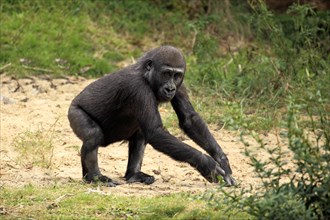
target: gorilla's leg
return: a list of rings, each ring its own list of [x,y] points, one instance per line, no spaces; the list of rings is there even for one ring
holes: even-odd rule
[[[98,166],[98,146],[89,145],[88,143],[83,143],[83,145],[81,149],[81,161],[83,172],[83,176],[84,180],[88,183],[94,182],[98,182],[99,181],[105,183],[107,186],[112,187],[117,185],[119,184],[115,182],[108,177],[101,174],[101,173]]]
[[[143,135],[140,131],[138,131],[130,138],[129,143],[129,155],[127,169],[126,173],[124,178],[125,178],[128,183],[139,182],[147,184],[151,184],[155,181],[154,177],[149,175],[142,172],[141,171],[141,167],[144,154],[144,151],[146,146],[145,139]]]
[[[118,185],[109,178],[101,174],[98,165],[98,146],[102,143],[103,139],[103,132],[99,125],[87,114],[84,110],[77,106],[71,106],[69,110],[69,115],[68,115],[71,127],[75,133],[83,142],[81,150],[81,156],[82,172],[84,180],[89,183],[99,181],[103,182],[108,186],[112,187]]]

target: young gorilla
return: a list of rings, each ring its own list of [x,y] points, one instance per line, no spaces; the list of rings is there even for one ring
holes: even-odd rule
[[[129,140],[129,149],[128,164],[125,178],[128,183],[139,182],[151,184],[155,181],[154,177],[140,171],[146,143],[149,143],[152,147],[176,160],[186,162],[195,168],[210,182],[218,182],[217,176],[222,176],[228,185],[236,185],[235,181],[231,176],[232,172],[226,156],[211,134],[203,121],[193,108],[190,102],[185,88],[182,84],[186,68],[185,59],[179,50],[168,45],[151,50],[139,59],[137,63],[112,74],[107,75],[90,84],[73,100],[68,113],[70,124],[74,132],[82,141],[81,158],[83,178],[88,182],[101,181],[110,186],[118,185],[109,178],[101,174],[98,165],[98,147],[124,140]],[[164,129],[158,109],[159,103],[170,101],[178,117],[181,129],[195,142],[208,152],[208,156],[180,141]]]

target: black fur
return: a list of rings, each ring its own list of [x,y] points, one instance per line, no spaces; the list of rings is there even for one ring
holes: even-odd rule
[[[157,150],[166,154],[176,160],[186,162],[196,168],[209,182],[217,182],[217,176],[221,175],[228,185],[234,185],[235,181],[231,176],[232,172],[226,156],[211,134],[203,121],[193,108],[189,100],[186,90],[182,84],[186,67],[184,57],[178,49],[170,46],[164,46],[150,51],[140,58],[137,63],[112,74],[107,75],[90,84],[73,100],[69,110],[68,116],[73,132],[82,140],[81,159],[84,180],[88,182],[100,180],[113,187],[117,184],[107,177],[102,175],[99,170],[97,152],[99,146],[105,146],[118,141],[129,140],[129,153],[127,170],[125,176],[126,182],[142,182],[146,184],[154,183],[154,177],[140,171],[145,147],[148,142]],[[207,151],[210,156],[204,154],[177,139],[164,129],[158,109],[158,103],[170,101],[178,117],[180,126],[187,135],[199,145]]]

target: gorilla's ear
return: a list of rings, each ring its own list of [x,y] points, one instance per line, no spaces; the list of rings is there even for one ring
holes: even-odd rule
[[[145,64],[145,69],[148,71],[150,71],[152,67],[152,61],[151,60],[147,60]]]
[[[152,75],[153,73],[151,72],[152,66],[152,61],[150,60],[146,60],[146,61],[144,65],[144,72],[143,74],[145,78],[150,84],[152,81]]]

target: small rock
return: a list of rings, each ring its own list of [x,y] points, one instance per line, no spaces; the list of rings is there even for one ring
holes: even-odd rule
[[[160,175],[161,173],[161,171],[159,170],[153,170],[153,173],[157,175]]]
[[[26,98],[19,100],[22,102],[26,102],[30,99],[27,97]]]
[[[8,211],[4,208],[6,207],[0,207],[0,215],[7,215],[8,213]]]
[[[0,95],[0,101],[2,101],[4,105],[5,104],[14,104],[15,102],[15,100],[13,100],[7,97]]]

